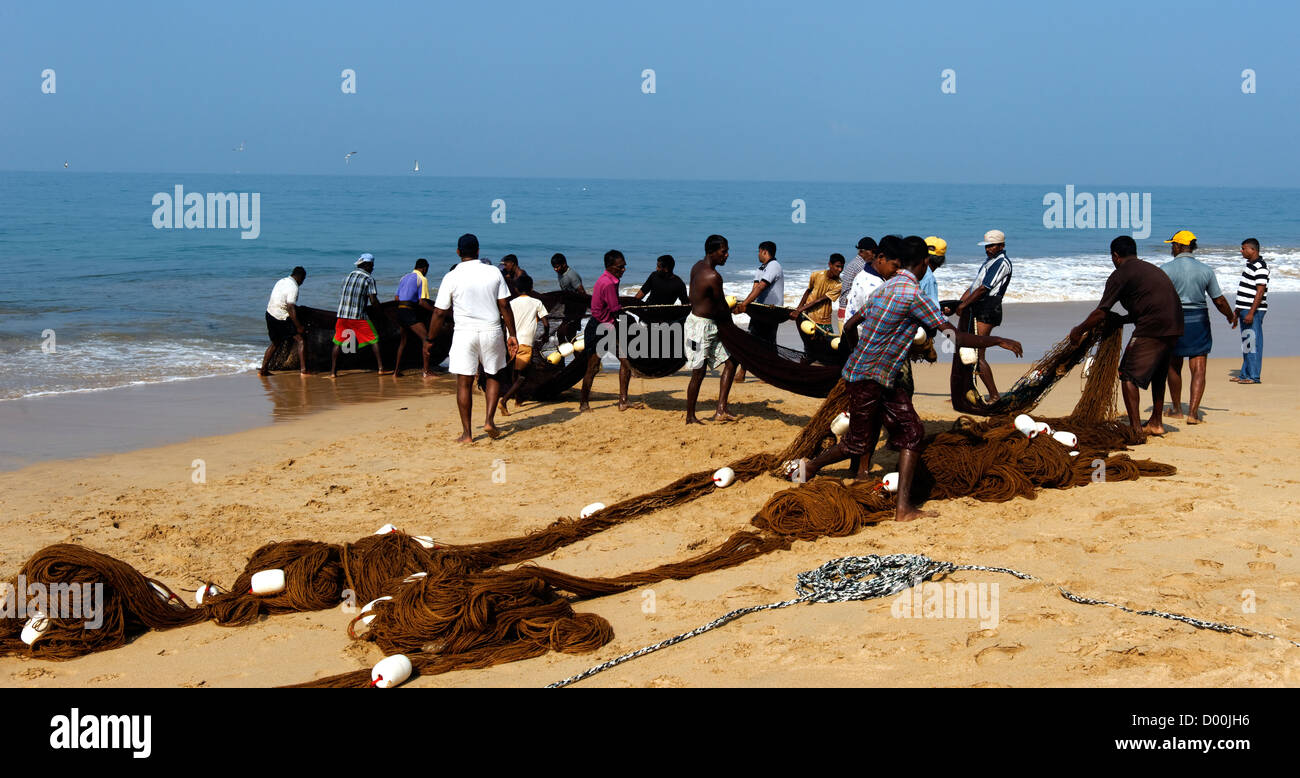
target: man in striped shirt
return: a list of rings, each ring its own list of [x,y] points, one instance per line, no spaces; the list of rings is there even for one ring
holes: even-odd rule
[[[928,273],[927,254],[924,250],[906,254],[906,265],[869,298],[865,308],[845,322],[846,337],[853,337],[859,323],[864,324],[861,336],[843,370],[849,397],[850,428],[842,440],[812,461],[795,463],[790,472],[801,471],[808,480],[824,467],[847,458],[860,457],[855,480],[866,480],[875,446],[882,426],[889,432],[889,446],[900,451],[896,521],[907,521],[936,513],[917,510],[909,493],[925,432],[907,391],[895,380],[907,357],[918,326],[951,332],[958,347],[1003,347],[1021,357],[1021,344],[1009,339],[958,332],[944,317],[938,306],[921,292],[917,279]]]
[[[1246,262],[1236,295],[1236,307],[1241,326],[1243,361],[1238,377],[1229,380],[1243,384],[1259,384],[1261,380],[1263,341],[1262,324],[1267,308],[1267,287],[1269,279],[1269,268],[1261,255],[1258,239],[1248,238],[1241,245],[1241,253]]]
[[[980,335],[990,335],[994,328],[1002,323],[1002,300],[1012,278],[1012,265],[1005,252],[1005,234],[999,230],[988,230],[980,244],[985,247],[987,259],[981,266],[977,276],[962,297],[955,312],[959,317],[969,307],[975,322],[975,332]],[[985,358],[985,349],[978,350],[978,367],[981,379],[989,393],[989,402],[996,402],[999,398],[991,368]]]

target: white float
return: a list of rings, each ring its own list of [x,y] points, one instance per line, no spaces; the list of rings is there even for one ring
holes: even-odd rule
[[[214,584],[210,582],[200,587],[195,593],[195,598],[196,602],[199,606],[203,605],[205,599],[220,594],[221,590]]]
[[[558,352],[563,357],[569,357],[574,353],[575,349],[573,345],[569,343],[561,343],[558,347]]]
[[[812,335],[815,331],[817,329],[815,324],[810,320],[803,320],[799,326],[800,330],[806,335]]]
[[[427,577],[427,572],[419,572],[409,575],[404,579],[403,583],[414,583]]]
[[[376,618],[377,614],[371,612],[376,604],[381,601],[394,599],[390,596],[383,596],[371,601],[362,607],[361,612],[362,616],[360,621],[367,626]]]
[[[430,536],[410,536],[425,549],[431,549],[438,548],[438,545],[434,539]]]
[[[733,469],[729,467],[723,467],[715,472],[713,476],[713,481],[716,487],[721,488],[727,487],[733,483],[735,479],[735,473]]]
[[[49,619],[42,613],[36,612],[25,624],[21,632],[21,640],[26,644],[30,646],[43,636],[49,627]]]
[[[1070,448],[1076,447],[1078,442],[1077,436],[1073,433],[1065,431],[1055,431],[1050,435],[1056,441]]]
[[[252,576],[250,592],[259,595],[268,595],[280,593],[285,589],[285,574],[283,569],[271,569],[258,572]]]
[[[1068,452],[1070,457],[1076,457],[1078,456],[1080,452],[1076,450],[1071,450],[1073,451]]]
[[[892,493],[896,493],[898,489],[899,474],[896,472],[891,472],[883,477],[882,482],[882,486],[886,492]]]
[[[1019,432],[1029,438],[1035,438],[1038,434],[1037,423],[1028,414],[1020,414],[1014,420],[1014,426]]]
[[[732,295],[728,295],[725,297],[725,301],[729,309],[730,308],[734,308],[737,303],[737,298]]]
[[[409,658],[404,655],[399,654],[387,657],[376,664],[372,670],[372,681],[371,686],[375,688],[392,688],[402,683],[409,678],[412,672],[412,666]]]
[[[563,356],[558,352],[553,352],[547,356],[547,360],[550,364],[555,365],[561,364],[563,360]]]
[[[914,345],[921,345],[925,343],[929,336],[924,327],[918,327],[913,339]]]
[[[386,524],[382,526],[375,532],[372,534],[381,535],[401,532],[394,524]]]
[[[973,365],[977,363],[978,359],[978,350],[974,348],[963,347],[959,349],[959,354],[961,362],[966,365]]]
[[[165,588],[156,582],[150,581],[150,585],[163,601],[175,607],[184,608],[183,602],[173,593],[168,592]]]
[[[583,508],[579,517],[584,519],[601,510],[605,509],[606,505],[604,503],[596,502],[589,505]]]
[[[1045,421],[1036,423],[1037,434],[1051,437],[1054,433],[1054,431]]]
[[[838,438],[842,438],[848,432],[850,425],[850,416],[848,412],[840,412],[833,420],[830,426],[830,431]]]
[[[574,352],[580,353],[584,351],[585,347],[585,339],[581,337],[575,340],[574,340],[572,345]]]
[[[831,348],[836,351],[840,347],[841,339],[840,337],[836,337],[831,340]]]
[[[1089,378],[1094,362],[1094,356],[1088,356],[1085,360],[1083,366],[1082,374],[1084,378]]]

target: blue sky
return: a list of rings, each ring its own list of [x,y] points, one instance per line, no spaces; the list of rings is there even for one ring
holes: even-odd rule
[[[1300,117],[1300,3],[1017,3],[697,2],[247,3],[5,3],[0,14],[0,170],[54,170],[67,160],[79,171],[401,174],[418,158],[427,174],[456,176],[1032,183],[1142,185],[1293,186],[1300,168],[1294,142]],[[357,71],[357,94],[342,94],[340,71]],[[41,94],[41,71],[55,68],[57,93]],[[956,94],[942,94],[940,71],[956,70]],[[642,94],[641,71],[656,70],[656,94]],[[1257,93],[1242,94],[1242,70],[1256,71]]]

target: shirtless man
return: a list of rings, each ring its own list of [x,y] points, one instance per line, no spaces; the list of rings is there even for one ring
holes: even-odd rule
[[[729,247],[726,238],[715,234],[708,237],[705,243],[705,257],[694,265],[690,273],[689,296],[691,311],[686,320],[684,340],[687,359],[692,372],[687,391],[686,424],[702,423],[694,413],[700,388],[708,369],[721,367],[720,387],[716,410],[711,420],[726,422],[738,419],[728,411],[728,397],[737,367],[719,340],[717,320],[730,315],[723,288],[723,280],[717,268],[725,264],[729,255]]]

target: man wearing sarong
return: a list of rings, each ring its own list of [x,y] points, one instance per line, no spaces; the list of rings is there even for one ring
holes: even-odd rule
[[[619,361],[619,411],[644,407],[643,403],[629,403],[628,392],[632,369],[623,348],[626,344],[628,320],[618,299],[619,281],[627,268],[624,255],[619,250],[609,250],[604,257],[605,270],[593,286],[590,317],[584,331],[584,346],[588,361],[587,370],[582,381],[579,411],[583,412],[591,410],[589,402],[595,375],[601,371],[603,354],[613,353]]]
[[[920,511],[914,504],[910,489],[926,431],[912,404],[911,396],[898,383],[899,371],[906,360],[918,326],[951,332],[959,347],[1003,347],[1021,357],[1022,349],[1018,342],[1005,338],[960,332],[947,321],[934,301],[922,293],[917,280],[928,272],[926,251],[905,253],[906,264],[867,301],[866,306],[844,323],[849,338],[862,323],[862,334],[842,372],[848,390],[850,426],[843,439],[814,460],[790,463],[789,472],[793,478],[802,470],[803,479],[812,479],[823,467],[847,458],[860,457],[854,480],[866,480],[874,450],[882,427],[889,433],[889,446],[899,451],[896,521],[907,521],[936,514],[932,511]]]
[[[384,368],[378,344],[378,334],[366,314],[367,304],[377,308],[380,304],[377,295],[377,287],[373,278],[374,258],[371,253],[364,253],[355,262],[356,269],[345,278],[338,307],[331,363],[331,378],[337,378],[337,361],[341,348],[347,343],[352,350],[372,346],[380,376],[392,373]]]
[[[1196,236],[1189,231],[1181,230],[1165,243],[1171,243],[1171,254],[1175,258],[1159,267],[1172,281],[1180,299],[1185,330],[1175,345],[1168,372],[1168,386],[1171,403],[1164,416],[1174,419],[1183,419],[1181,400],[1182,378],[1181,370],[1184,358],[1188,359],[1191,378],[1189,405],[1186,421],[1190,425],[1200,423],[1199,408],[1206,383],[1207,359],[1212,347],[1212,335],[1206,299],[1211,299],[1216,307],[1226,318],[1231,328],[1235,328],[1237,316],[1223,295],[1213,269],[1193,257],[1196,246]]]
[[[1121,235],[1110,242],[1111,260],[1116,269],[1109,277],[1097,308],[1069,334],[1072,344],[1081,343],[1089,330],[1103,322],[1117,301],[1128,313],[1122,321],[1136,325],[1119,367],[1123,396],[1131,427],[1142,435],[1164,435],[1163,423],[1164,395],[1170,361],[1175,344],[1184,331],[1182,309],[1176,288],[1168,276],[1157,267],[1138,258],[1136,242],[1131,236]],[[1152,393],[1152,415],[1144,425],[1141,421],[1139,391],[1149,386]]]
[[[723,287],[723,279],[717,268],[725,264],[729,255],[729,246],[725,237],[715,234],[708,237],[705,243],[705,257],[695,264],[690,274],[689,295],[691,311],[685,322],[684,342],[688,365],[692,372],[687,391],[686,424],[703,423],[696,417],[695,409],[700,387],[709,368],[721,368],[719,393],[715,413],[710,420],[724,422],[735,421],[738,417],[730,414],[728,406],[729,393],[735,376],[736,365],[720,341],[718,334],[718,320],[730,314]]]

